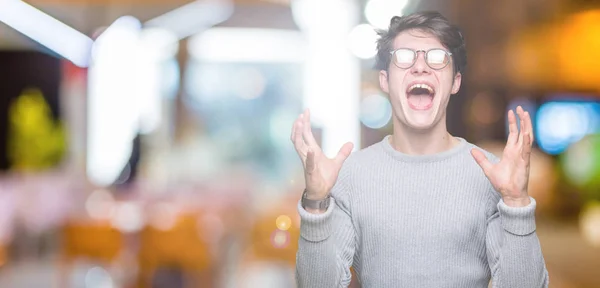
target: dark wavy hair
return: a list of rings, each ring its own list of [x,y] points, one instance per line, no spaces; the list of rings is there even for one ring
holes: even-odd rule
[[[452,60],[454,73],[461,72],[463,74],[467,64],[466,47],[463,36],[459,28],[446,19],[443,15],[438,12],[432,11],[424,11],[402,16],[395,16],[391,19],[389,29],[378,31],[379,38],[377,42],[377,55],[375,67],[379,70],[388,70],[391,59],[390,51],[394,50],[393,43],[397,35],[406,30],[419,30],[434,35],[452,54]]]

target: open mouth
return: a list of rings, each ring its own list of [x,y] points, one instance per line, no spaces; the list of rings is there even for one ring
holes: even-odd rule
[[[435,90],[431,85],[423,83],[416,83],[409,86],[406,92],[408,103],[411,108],[417,110],[424,110],[428,109],[432,107],[433,101],[435,94]]]

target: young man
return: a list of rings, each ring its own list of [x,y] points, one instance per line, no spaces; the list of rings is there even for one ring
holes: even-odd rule
[[[347,287],[351,280],[350,266],[354,268],[362,288],[397,287],[440,287],[487,288],[491,277],[493,287],[548,287],[548,275],[537,235],[534,214],[537,202],[527,194],[530,154],[533,138],[530,115],[520,107],[516,111],[522,121],[518,130],[514,111],[508,113],[510,132],[502,157],[498,159],[461,138],[450,135],[446,127],[446,108],[451,96],[459,91],[466,60],[465,44],[459,29],[437,12],[424,12],[391,19],[389,30],[380,33],[377,57],[381,89],[388,94],[393,108],[393,135],[386,136],[382,141],[350,155],[353,145],[347,142],[333,160],[324,156],[311,133],[309,110],[305,111],[293,125],[291,139],[304,165],[306,188],[298,207],[301,218],[301,234],[297,256],[296,278],[299,287]]]

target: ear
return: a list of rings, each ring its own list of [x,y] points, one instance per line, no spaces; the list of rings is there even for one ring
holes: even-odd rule
[[[459,89],[460,89],[462,74],[459,72],[457,72],[454,78],[451,94],[455,94],[458,93]]]
[[[379,75],[379,81],[380,87],[384,92],[389,94],[388,78],[388,74],[387,71],[383,70],[380,70]]]

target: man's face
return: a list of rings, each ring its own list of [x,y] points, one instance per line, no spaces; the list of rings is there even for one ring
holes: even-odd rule
[[[431,128],[445,117],[447,105],[451,94],[458,93],[461,81],[461,73],[454,74],[452,61],[443,68],[437,70],[430,67],[426,62],[424,52],[418,52],[414,64],[409,68],[399,68],[394,62],[394,55],[387,71],[380,71],[379,77],[381,89],[389,95],[395,116],[400,122],[409,127],[418,130],[426,130]],[[397,35],[393,43],[393,50],[401,48],[408,48],[414,50],[428,51],[435,48],[447,50],[436,37],[428,33],[417,30],[407,30]]]

